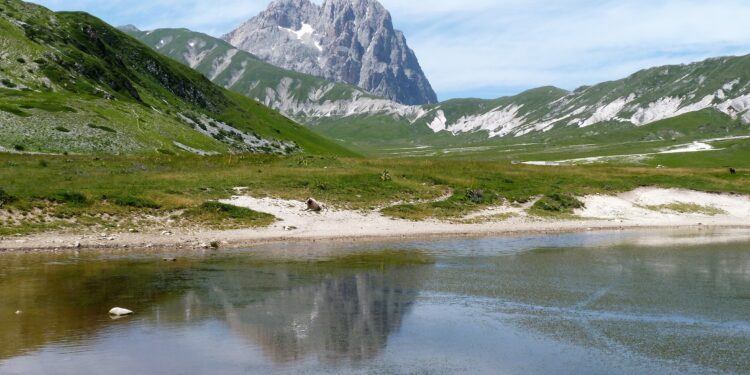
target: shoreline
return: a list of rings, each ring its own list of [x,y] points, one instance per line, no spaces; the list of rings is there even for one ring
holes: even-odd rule
[[[398,241],[405,240],[414,241],[421,240],[496,237],[534,235],[555,235],[598,232],[620,232],[637,231],[652,232],[660,230],[697,232],[723,229],[730,230],[750,230],[750,224],[714,223],[709,224],[699,223],[663,224],[611,223],[606,221],[550,221],[538,224],[521,227],[507,223],[501,228],[474,230],[461,229],[462,224],[450,224],[458,226],[452,231],[441,231],[386,234],[366,234],[335,236],[325,235],[292,235],[266,236],[256,229],[226,230],[184,233],[176,232],[168,236],[157,233],[111,233],[115,240],[101,239],[92,239],[87,241],[84,237],[98,237],[90,235],[49,233],[13,238],[0,238],[0,253],[9,253],[102,250],[193,250],[206,249],[215,250],[235,250],[268,245],[318,243],[357,243]],[[219,249],[211,249],[206,241],[220,241]]]
[[[587,206],[575,212],[577,219],[557,219],[528,216],[522,207],[506,205],[493,207],[468,215],[465,219],[487,218],[484,222],[460,223],[432,220],[417,222],[387,217],[377,211],[365,212],[332,209],[317,213],[303,211],[304,203],[277,199],[237,196],[221,202],[249,208],[274,215],[280,220],[265,228],[224,230],[174,228],[167,231],[138,233],[103,233],[99,235],[88,233],[43,233],[19,237],[7,237],[0,239],[0,253],[92,249],[209,249],[212,242],[217,242],[219,249],[238,249],[270,244],[327,242],[331,243],[505,236],[543,234],[558,234],[599,231],[673,230],[750,229],[750,197],[730,194],[716,194],[674,189],[640,188],[617,196],[593,196],[581,197]],[[691,205],[697,212],[675,212],[674,204]],[[510,215],[502,220],[490,220],[498,215]],[[701,212],[701,207],[713,210],[713,213]],[[652,207],[674,207],[671,209],[656,209]]]

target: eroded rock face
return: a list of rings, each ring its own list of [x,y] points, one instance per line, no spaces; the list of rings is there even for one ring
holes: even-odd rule
[[[437,103],[437,98],[414,53],[409,47],[402,32],[394,30],[389,12],[377,0],[326,0],[319,6],[307,0],[276,0],[263,12],[222,38],[237,47],[252,53],[264,60],[284,68],[358,86],[376,95],[391,99],[403,104],[422,104]]]

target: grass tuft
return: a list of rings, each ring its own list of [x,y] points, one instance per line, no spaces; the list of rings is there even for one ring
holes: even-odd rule
[[[535,210],[552,213],[567,213],[572,214],[573,210],[585,207],[585,204],[572,195],[568,194],[555,193],[553,194],[545,195],[532,206],[532,210]]]
[[[88,198],[84,194],[76,192],[58,192],[45,197],[44,198],[48,200],[56,203],[60,203],[76,205],[85,205],[89,203]]]
[[[645,206],[644,208],[658,212],[669,211],[685,214],[693,213],[694,214],[699,214],[709,216],[714,216],[728,213],[725,210],[711,206],[705,206],[693,203],[686,203],[678,202],[669,204],[652,206]]]
[[[17,199],[16,197],[11,195],[7,193],[4,189],[0,188],[0,206],[3,206],[7,204],[15,202]]]
[[[235,206],[214,201],[208,201],[195,208],[185,211],[185,217],[208,225],[212,227],[225,228],[254,227],[262,227],[267,226],[275,221],[275,217],[272,215],[255,211],[247,208]]]
[[[161,205],[149,199],[131,196],[122,196],[120,197],[116,197],[111,201],[116,205],[124,207],[138,208],[157,209],[161,208]]]

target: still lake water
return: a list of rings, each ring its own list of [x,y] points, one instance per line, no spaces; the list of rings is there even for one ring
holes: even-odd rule
[[[0,254],[0,374],[146,374],[369,373],[570,374],[750,373],[750,232],[721,231],[703,234],[636,232],[446,240],[426,242],[272,246],[233,252],[132,252],[118,251],[53,254]],[[106,312],[115,305],[137,311],[134,316],[112,321]],[[164,262],[163,256],[178,256],[178,262]]]

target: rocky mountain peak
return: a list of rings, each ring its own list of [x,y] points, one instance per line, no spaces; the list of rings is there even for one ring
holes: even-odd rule
[[[376,95],[388,98],[404,104],[422,104],[437,103],[437,98],[414,53],[408,46],[403,33],[394,29],[390,13],[377,0],[327,0],[320,6],[308,0],[276,0],[266,10],[222,38],[238,48],[252,53],[266,61],[284,68],[358,86]]]

